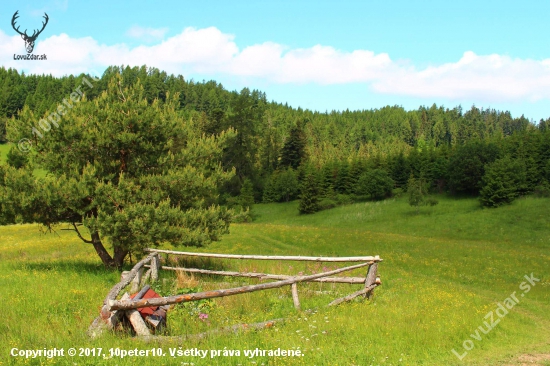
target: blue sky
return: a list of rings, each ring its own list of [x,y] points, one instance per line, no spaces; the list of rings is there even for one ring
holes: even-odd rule
[[[146,1],[102,1],[90,2],[66,0],[28,1],[3,0],[0,6],[0,61],[2,65],[29,72],[59,75],[105,69],[110,64],[150,65],[194,80],[215,79],[231,90],[249,87],[265,91],[269,99],[299,107],[323,111],[329,110],[381,108],[386,105],[401,105],[407,109],[414,109],[421,105],[441,104],[450,108],[460,104],[466,110],[473,104],[479,107],[510,110],[515,117],[523,114],[534,121],[550,117],[550,32],[548,28],[550,1],[390,1],[255,1],[164,1],[160,4]],[[13,54],[25,54],[24,43],[11,27],[11,16],[19,9],[21,30],[37,28],[41,25],[43,12],[49,13],[49,23],[36,42],[34,54],[47,54],[48,61],[14,61]]]

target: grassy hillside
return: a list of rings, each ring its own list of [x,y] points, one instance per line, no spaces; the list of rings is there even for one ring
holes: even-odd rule
[[[440,205],[415,212],[404,198],[345,206],[308,216],[297,215],[297,203],[257,205],[254,209],[257,218],[253,223],[232,225],[231,234],[203,251],[246,254],[353,255],[380,255],[384,260],[378,268],[384,285],[376,289],[374,298],[367,302],[358,301],[332,308],[323,307],[333,299],[356,290],[359,286],[319,284],[298,285],[303,309],[316,309],[315,313],[299,313],[294,310],[288,288],[213,300],[179,307],[169,313],[169,333],[174,334],[191,334],[228,325],[280,318],[288,320],[269,329],[211,336],[203,339],[189,339],[182,343],[147,344],[123,335],[111,335],[92,341],[84,333],[95,316],[108,289],[117,282],[120,274],[104,271],[91,247],[79,241],[73,233],[57,229],[56,233],[41,233],[36,225],[0,227],[0,276],[2,288],[0,311],[4,320],[0,324],[0,362],[7,364],[25,361],[8,356],[12,347],[23,349],[86,347],[141,349],[160,347],[168,354],[170,348],[226,349],[301,349],[303,357],[265,357],[171,358],[62,358],[51,360],[41,359],[41,363],[126,365],[141,364],[249,365],[400,365],[514,365],[518,356],[524,354],[550,354],[550,223],[548,219],[548,199],[525,198],[497,210],[480,209],[477,200],[440,198]],[[320,266],[295,263],[209,261],[201,263],[209,267],[281,273],[312,272],[323,270]],[[157,287],[159,292],[172,293],[200,289],[232,287],[241,284],[243,280],[207,278],[180,278],[175,283],[173,274],[167,273]],[[486,320],[485,315],[515,292],[519,301],[487,335],[480,332],[481,341],[470,337]],[[540,280],[527,294],[518,287],[531,273]],[[465,340],[471,340],[474,346],[460,362],[451,350],[463,355]],[[208,321],[199,320],[198,312],[209,314]],[[540,364],[550,364],[541,357]],[[39,359],[27,363],[41,364]]]

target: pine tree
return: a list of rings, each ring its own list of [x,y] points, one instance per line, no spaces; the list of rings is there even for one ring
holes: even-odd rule
[[[267,203],[277,202],[280,200],[280,196],[277,191],[277,184],[279,171],[276,170],[268,177],[265,184],[262,198],[262,202]]]
[[[408,163],[404,155],[403,151],[400,151],[396,158],[394,160],[392,166],[392,179],[394,180],[396,187],[405,188],[407,184],[408,179],[410,175],[410,171]]]
[[[488,207],[498,207],[504,204],[511,203],[519,194],[526,183],[526,172],[525,167],[518,159],[511,159],[508,155],[505,158],[499,159],[488,165],[482,180],[482,188],[480,192],[480,200],[482,205]]]
[[[315,173],[312,168],[308,168],[305,173],[304,182],[302,183],[301,190],[299,208],[299,212],[302,214],[307,214],[314,213],[319,211],[319,184]]]
[[[355,193],[357,185],[361,176],[365,173],[366,169],[366,167],[363,161],[361,160],[355,159],[351,162],[348,177],[350,189],[349,187],[350,194]]]
[[[347,161],[343,161],[338,164],[338,170],[335,185],[335,191],[341,194],[349,194],[352,192],[353,188],[350,181],[349,174],[349,165]]]
[[[254,194],[253,187],[252,183],[250,179],[245,179],[241,187],[239,198],[238,202],[239,202],[240,206],[246,209],[252,210],[252,209],[254,202]]]
[[[284,144],[281,154],[280,167],[290,167],[296,170],[300,165],[305,157],[306,138],[303,129],[303,122],[299,122],[291,128],[290,133]]]
[[[281,201],[288,202],[297,198],[299,191],[299,183],[297,174],[298,173],[291,168],[288,168],[281,171],[278,177],[276,188],[279,195]]]
[[[0,116],[0,143],[2,143],[6,142],[6,134],[7,118]]]
[[[334,162],[329,162],[322,166],[321,172],[322,176],[321,185],[321,194],[326,197],[334,196],[335,179],[336,171],[336,166]]]
[[[482,184],[481,180],[485,172],[485,168],[487,164],[491,163],[497,159],[499,155],[499,150],[496,144],[478,141],[474,141],[460,146],[451,152],[448,165],[449,185],[452,192],[461,193],[478,194]]]
[[[415,178],[412,174],[407,184],[408,188],[407,192],[409,196],[409,202],[410,206],[416,207],[417,213],[419,210],[419,206],[429,205],[430,206],[434,206],[438,204],[437,199],[428,196],[429,186],[425,179],[421,178]]]
[[[35,165],[49,173],[44,177],[34,177],[31,169],[4,167],[0,183],[0,222],[37,222],[49,227],[60,222],[69,223],[81,240],[92,245],[106,267],[120,268],[130,253],[141,253],[144,248],[166,242],[176,245],[203,246],[227,233],[231,216],[227,210],[217,205],[218,188],[233,176],[235,172],[223,170],[220,163],[223,146],[232,133],[223,133],[214,137],[203,136],[194,121],[184,119],[176,112],[177,100],[171,96],[165,103],[154,102],[149,104],[139,81],[123,89],[121,76],[117,75],[109,83],[108,90],[94,101],[82,100],[64,111],[63,121],[43,135],[43,139],[36,138],[33,144]],[[20,122],[9,131],[9,140],[16,141],[27,136],[39,117],[25,107],[20,114]],[[108,242],[113,249],[112,255],[104,245]]]

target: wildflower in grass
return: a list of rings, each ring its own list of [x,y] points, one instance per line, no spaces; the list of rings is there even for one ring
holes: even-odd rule
[[[199,315],[199,319],[203,321],[206,321],[208,318],[208,314],[204,313],[200,313]]]

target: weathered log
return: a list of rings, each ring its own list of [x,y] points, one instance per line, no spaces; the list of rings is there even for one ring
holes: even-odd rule
[[[362,289],[358,291],[344,297],[340,298],[337,299],[328,304],[327,306],[334,306],[346,301],[349,301],[361,295],[367,294],[371,292],[378,285],[374,284],[370,286]]]
[[[131,310],[126,310],[126,316],[132,325],[135,331],[138,336],[147,336],[152,334],[149,330],[142,317],[138,311],[134,309],[129,309]]]
[[[321,257],[299,256],[273,256],[251,255],[218,254],[212,253],[207,253],[185,252],[167,250],[153,249],[148,248],[144,251],[154,253],[163,253],[181,255],[216,258],[239,259],[271,260],[283,260],[304,261],[327,262],[362,262],[373,261],[377,262],[382,261],[379,256],[347,257]]]
[[[106,330],[110,330],[115,329],[118,324],[122,319],[124,315],[125,311],[114,311],[110,313],[109,318],[104,319],[100,316],[94,319],[87,332],[88,336],[92,338],[95,338],[99,336]],[[130,299],[129,295],[126,293],[122,296],[121,300],[126,300]]]
[[[291,285],[292,295],[293,301],[295,309],[299,311],[300,309],[300,303],[298,295],[297,286],[296,282]]]
[[[135,331],[138,336],[146,336],[151,334],[141,315],[138,310],[132,309],[130,310],[126,310],[125,314],[128,319],[132,325]],[[133,299],[138,300],[142,298],[150,287],[151,286],[145,286],[142,290],[135,295]],[[128,300],[129,296],[128,297],[126,292],[125,294]]]
[[[375,284],[377,276],[377,269],[378,265],[379,264],[375,263],[371,265],[370,265],[368,270],[367,273],[365,281],[365,288],[367,288]],[[372,292],[365,292],[365,297],[368,298],[371,296]]]
[[[152,259],[153,254],[151,254],[136,264],[128,274],[125,278],[115,285],[110,291],[106,297],[105,301],[116,299],[121,290],[127,286],[133,279],[136,275],[140,268],[141,268]]]
[[[145,299],[134,301],[124,301],[110,300],[108,303],[108,310],[133,309],[144,307],[165,305],[211,298],[222,297],[251,292],[276,288],[299,282],[306,282],[318,278],[324,277],[335,274],[360,268],[368,265],[368,262],[359,264],[330,271],[308,276],[297,276],[290,279],[274,282],[233,288],[189,294],[171,296],[161,298]]]
[[[144,268],[140,268],[132,280],[131,284],[131,288],[130,292],[134,293],[135,292],[139,290],[140,285],[143,274]]]
[[[155,332],[166,324],[167,313],[167,309],[164,307],[160,307],[151,315],[146,317],[145,319],[147,323],[148,323],[154,328]]]
[[[162,266],[161,269],[165,270],[182,271],[192,273],[196,273],[236,277],[243,277],[256,278],[262,280],[283,280],[292,278],[295,276],[287,275],[280,275],[260,273],[250,272],[221,271],[192,268]],[[337,283],[360,284],[365,284],[365,277],[324,277],[322,278],[315,279],[310,282]]]
[[[121,279],[121,281],[114,286],[112,288],[104,300],[103,305],[100,311],[100,314],[90,325],[87,332],[90,337],[94,338],[99,336],[106,330],[112,330],[117,325],[114,321],[116,318],[108,308],[108,302],[115,299],[123,288],[125,288],[133,279],[140,268],[150,261],[153,254],[150,254],[135,265],[130,272]]]
[[[121,274],[120,281],[124,280],[126,276],[129,276],[127,275],[131,272],[129,271],[122,271]]]

